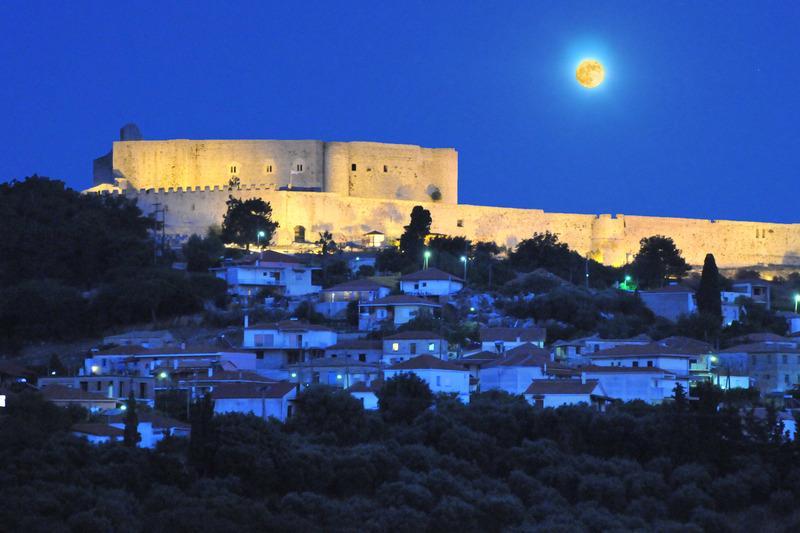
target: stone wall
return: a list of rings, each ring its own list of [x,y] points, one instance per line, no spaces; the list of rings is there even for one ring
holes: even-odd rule
[[[334,192],[342,196],[427,201],[438,195],[441,203],[457,203],[457,152],[452,149],[430,149],[417,146],[366,142],[326,143],[319,141],[223,140],[186,140],[142,141],[116,141],[112,148],[113,178],[125,180],[137,190],[163,187],[184,188],[224,186],[235,176],[242,185],[258,186],[262,189],[301,189]],[[113,181],[95,168],[95,184]]]
[[[587,254],[607,264],[622,265],[638,252],[640,238],[661,234],[672,237],[690,264],[701,265],[706,253],[713,252],[721,269],[760,265],[800,265],[800,224],[784,224],[610,215],[548,213],[537,209],[517,209],[402,200],[369,199],[322,192],[279,191],[253,186],[234,191],[219,187],[209,189],[138,191],[129,189],[125,194],[136,199],[145,214],[152,212],[155,202],[167,206],[166,221],[167,232],[182,240],[193,233],[203,234],[211,224],[220,224],[226,208],[225,202],[230,194],[243,198],[260,197],[272,204],[274,219],[281,224],[274,243],[280,245],[292,244],[295,226],[303,226],[307,240],[314,241],[319,231],[331,231],[338,242],[360,242],[362,235],[371,230],[383,231],[389,239],[399,237],[414,205],[423,205],[432,212],[432,231],[450,235],[464,235],[473,240],[490,241],[513,248],[519,241],[537,232],[552,231],[581,254]]]

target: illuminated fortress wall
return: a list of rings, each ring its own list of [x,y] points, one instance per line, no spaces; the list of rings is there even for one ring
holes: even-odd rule
[[[800,265],[800,224],[781,224],[693,219],[549,213],[535,209],[518,209],[397,200],[384,200],[344,196],[334,193],[265,190],[253,187],[238,191],[229,191],[225,188],[184,191],[127,191],[125,195],[136,199],[144,213],[153,212],[155,202],[167,206],[166,223],[168,233],[181,240],[194,233],[204,234],[209,226],[221,223],[229,193],[242,198],[259,197],[272,204],[274,219],[281,224],[273,243],[279,245],[292,245],[295,227],[304,227],[307,240],[314,241],[320,231],[331,231],[337,242],[360,242],[364,233],[374,230],[382,231],[390,238],[399,237],[414,205],[422,205],[431,211],[433,220],[432,232],[454,235],[463,235],[476,241],[493,241],[511,248],[535,232],[552,231],[581,254],[587,254],[607,264],[621,265],[632,259],[639,247],[639,239],[657,234],[671,236],[690,264],[701,265],[706,253],[713,252],[720,268],[733,268],[758,265]]]
[[[99,158],[95,164],[95,185],[125,180],[129,186],[138,189],[163,188],[185,188],[226,186],[234,176],[244,186],[258,186],[265,190],[295,189],[337,193],[344,196],[424,201],[431,200],[437,191],[442,203],[457,203],[457,152],[452,149],[431,149],[407,145],[360,142],[284,141],[262,140],[175,140],[157,141],[134,140],[114,142],[110,157]],[[97,170],[98,164],[107,164],[110,160],[111,169]]]
[[[112,151],[94,161],[94,187],[89,191],[122,194],[136,199],[145,214],[153,213],[156,203],[166,208],[166,230],[176,242],[194,233],[203,235],[209,226],[221,224],[229,194],[243,198],[260,197],[272,204],[274,217],[281,225],[273,244],[292,245],[296,227],[303,227],[307,240],[314,241],[319,231],[331,231],[338,242],[360,242],[364,233],[378,229],[390,239],[400,236],[414,205],[422,204],[432,212],[434,233],[466,236],[475,241],[492,241],[511,248],[535,232],[551,231],[575,250],[607,264],[620,265],[632,260],[639,247],[639,240],[659,233],[673,238],[690,264],[701,265],[706,253],[713,252],[721,269],[760,265],[800,265],[800,225],[616,215],[592,215],[548,213],[541,210],[458,205],[458,157],[455,149],[432,149],[411,145],[358,142],[243,140],[184,140],[144,141],[136,125],[128,124],[120,130],[120,141],[114,143]],[[230,191],[228,185],[232,177],[237,177],[241,188]]]

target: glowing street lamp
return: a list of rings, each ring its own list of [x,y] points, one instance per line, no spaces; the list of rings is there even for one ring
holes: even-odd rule
[[[467,270],[468,258],[465,256],[461,256],[460,259],[464,266],[464,274],[463,279],[464,277],[464,282],[466,285],[467,277]]]
[[[800,304],[800,293],[796,293],[794,296],[795,309],[795,313],[799,312],[798,311],[798,304]]]
[[[430,250],[425,250],[423,254],[424,260],[424,264],[423,268],[426,269],[428,268],[428,263],[430,256],[431,258],[431,254]]]
[[[168,378],[168,373],[165,371],[163,371],[159,373],[159,378],[163,380]]]
[[[261,239],[265,237],[265,231],[261,230],[257,232],[257,242],[259,247],[260,245],[260,243]]]

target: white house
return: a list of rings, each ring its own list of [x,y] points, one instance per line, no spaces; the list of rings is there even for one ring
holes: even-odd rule
[[[513,394],[523,394],[533,380],[544,378],[547,364],[551,361],[550,352],[533,344],[527,343],[508,350],[503,357],[482,366],[478,374],[480,391],[500,390]]]
[[[383,380],[375,380],[368,384],[362,381],[353,384],[348,390],[352,396],[361,402],[363,408],[367,410],[376,410],[379,408],[378,399],[376,393],[383,384]]]
[[[764,341],[737,345],[720,351],[716,371],[720,380],[727,385],[744,385],[744,380],[731,380],[731,377],[745,375],[749,377],[749,385],[758,388],[761,393],[784,393],[800,385],[800,347],[797,341],[777,336],[770,336]]]
[[[190,433],[191,428],[190,424],[164,416],[156,412],[150,411],[137,413],[138,423],[137,430],[140,436],[139,447],[152,449],[162,440],[169,435],[183,437],[188,437]],[[109,426],[124,431],[125,424],[124,420],[125,414],[124,410],[115,409],[108,413],[102,413],[104,419]]]
[[[440,359],[445,358],[447,351],[447,347],[441,336],[435,333],[428,331],[405,331],[384,337],[383,344],[382,360],[384,364],[389,365],[395,364],[402,361],[407,360],[422,354],[431,354]]]
[[[732,283],[732,287],[733,291],[737,292],[757,303],[764,305],[768,310],[771,309],[771,282],[760,279],[746,279],[744,280],[737,280]]]
[[[384,376],[386,380],[390,379],[401,373],[414,373],[428,384],[432,392],[439,393],[455,394],[462,403],[469,403],[470,376],[468,371],[461,366],[449,361],[442,360],[429,354],[424,354],[396,364],[384,370]]]
[[[358,279],[345,282],[320,291],[320,299],[315,305],[315,310],[328,317],[335,317],[344,318],[346,314],[346,310],[350,302],[370,302],[384,297],[389,295],[390,291],[389,287],[377,283],[369,279]]]
[[[85,439],[90,443],[95,445],[104,444],[110,442],[121,442],[124,438],[124,432],[123,430],[105,423],[80,423],[72,426],[71,433],[76,436]]]
[[[524,397],[531,405],[541,408],[555,408],[566,405],[584,404],[594,406],[602,410],[608,398],[600,381],[595,379],[584,380],[576,379],[537,379],[532,382],[524,392]]]
[[[278,379],[285,378],[285,373],[281,373],[279,369],[285,369],[286,365],[323,357],[325,349],[337,343],[337,333],[328,327],[314,324],[299,320],[287,320],[275,323],[245,324],[242,346],[246,349],[251,350],[255,353],[256,361],[256,369],[261,373]]]
[[[600,366],[609,366],[657,368],[674,374],[679,379],[687,379],[694,374],[706,374],[705,378],[710,376],[710,367],[709,362],[711,358],[710,346],[705,343],[683,337],[672,337],[642,345],[621,345],[587,355],[593,365]]]
[[[559,340],[552,344],[554,357],[556,360],[579,364],[588,364],[588,355],[606,349],[622,345],[644,345],[653,341],[648,335],[644,334],[629,338],[623,339],[603,339],[596,335],[570,340]]]
[[[650,290],[643,290],[638,293],[644,304],[656,315],[675,322],[681,314],[692,314],[697,309],[694,289],[680,285],[669,285],[661,288]]]
[[[378,379],[381,374],[382,367],[380,362],[361,362],[357,360],[342,358],[331,358],[326,357],[311,359],[307,361],[288,364],[286,368],[290,381],[306,385],[317,384],[324,384],[336,387],[347,388],[353,384],[360,381],[370,382],[374,379]]]
[[[384,233],[374,230],[364,234],[362,237],[362,246],[369,248],[379,248],[383,247],[386,241],[386,237]]]
[[[506,327],[486,327],[480,329],[479,333],[481,341],[481,349],[485,351],[493,351],[497,353],[503,353],[518,346],[529,343],[539,347],[543,349],[547,331],[543,328],[533,327],[524,328]]]
[[[297,392],[297,385],[286,381],[265,384],[251,383],[237,383],[215,386],[211,392],[211,396],[214,400],[214,410],[215,414],[234,413],[252,414],[263,419],[273,417],[283,422],[293,415],[293,405]]]
[[[463,288],[464,284],[463,279],[443,271],[436,268],[429,268],[400,277],[400,290],[405,294],[419,296],[448,296],[458,292]]]
[[[382,323],[388,322],[396,327],[406,323],[415,318],[424,312],[429,312],[436,316],[441,309],[441,305],[419,297],[408,295],[392,295],[369,302],[359,302],[359,330],[366,331],[378,329]]]
[[[382,360],[383,348],[383,343],[379,340],[353,339],[341,339],[335,344],[326,348],[325,353],[325,358],[350,360],[368,363],[377,363]]]
[[[312,272],[320,268],[307,265],[300,259],[293,256],[273,251],[265,251],[240,261],[232,262],[221,267],[210,269],[217,277],[226,281],[231,294],[242,296],[255,295],[261,288],[273,288],[277,293],[287,296],[299,296],[320,292],[321,286],[312,283]]]
[[[689,382],[687,377],[680,378],[673,373],[656,367],[641,366],[637,367],[627,366],[588,366],[580,368],[581,374],[581,380],[598,380],[601,384],[608,397],[626,402],[636,400],[640,400],[654,404],[662,402],[673,397],[675,387],[679,382],[688,395]]]

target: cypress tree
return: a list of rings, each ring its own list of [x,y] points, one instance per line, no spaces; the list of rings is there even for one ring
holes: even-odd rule
[[[721,301],[721,288],[719,271],[716,265],[714,255],[709,253],[705,258],[699,287],[696,294],[698,311],[702,314],[711,315],[717,317],[721,321],[722,316]]]
[[[126,411],[124,419],[124,445],[130,447],[135,447],[141,439],[141,436],[138,431],[138,417],[136,411],[136,403],[132,390],[126,402]]]

